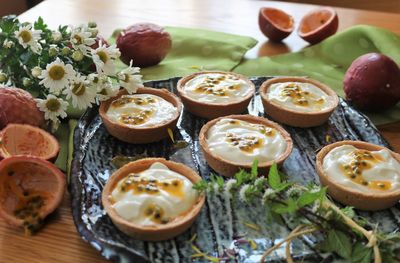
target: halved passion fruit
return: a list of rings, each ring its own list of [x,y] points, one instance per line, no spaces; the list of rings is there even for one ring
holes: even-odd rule
[[[13,156],[0,161],[0,215],[8,224],[19,227],[24,227],[26,234],[31,234],[38,230],[41,226],[45,217],[51,213],[58,207],[62,200],[65,189],[66,182],[65,175],[53,164],[40,158],[31,156]]]
[[[27,124],[9,124],[0,132],[0,159],[18,155],[36,156],[51,161],[55,161],[58,155],[60,148],[58,141],[50,134],[44,130]]]
[[[336,33],[339,24],[337,12],[333,8],[329,7],[320,7],[320,8],[313,10],[304,16],[300,22],[298,33],[300,37],[311,44],[315,44],[320,42],[326,38]]]
[[[276,42],[282,40],[292,33],[294,26],[294,22],[293,17],[281,10],[276,8],[265,7],[260,9],[259,14],[259,27],[263,34],[271,40]]]

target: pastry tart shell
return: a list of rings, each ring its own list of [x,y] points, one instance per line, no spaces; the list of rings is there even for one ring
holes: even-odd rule
[[[254,95],[255,91],[255,86],[249,79],[242,75],[236,73],[219,71],[202,71],[187,76],[180,79],[177,84],[177,89],[180,97],[184,105],[186,110],[195,115],[202,118],[209,119],[213,119],[218,117],[225,116],[233,114],[239,114],[245,112],[250,102]],[[200,75],[207,74],[211,74],[216,73],[233,75],[240,79],[244,80],[248,85],[250,87],[251,91],[247,96],[243,97],[240,101],[224,103],[214,104],[203,102],[198,101],[186,95],[184,91],[184,87],[188,81]]]
[[[100,104],[99,113],[108,132],[113,136],[122,141],[134,144],[142,144],[156,142],[168,137],[168,128],[174,130],[182,110],[182,103],[178,97],[165,89],[158,89],[145,87],[143,88],[139,88],[135,94],[152,94],[160,97],[171,103],[177,110],[176,114],[171,120],[152,127],[129,127],[117,122],[110,120],[106,113],[112,102],[124,95],[128,94],[125,90],[121,90],[116,97],[111,98],[108,100],[104,101]]]
[[[225,118],[229,118],[241,120],[251,123],[258,124],[262,124],[268,127],[271,127],[277,130],[283,137],[287,145],[285,150],[282,154],[277,160],[265,162],[259,162],[258,167],[258,171],[262,174],[266,175],[268,173],[269,169],[273,163],[277,163],[279,165],[283,163],[285,159],[289,156],[293,148],[293,143],[289,133],[285,130],[278,124],[274,122],[262,117],[258,117],[250,115],[228,115],[230,116],[221,117],[210,121],[205,124],[200,131],[199,136],[199,141],[201,148],[205,158],[209,166],[214,170],[221,175],[228,177],[232,177],[241,169],[250,171],[252,164],[245,165],[232,162],[224,159],[216,155],[211,152],[206,141],[207,139],[207,134],[210,128],[214,125],[220,120]]]
[[[309,78],[301,77],[278,77],[267,80],[263,83],[260,88],[260,94],[264,108],[264,112],[270,116],[275,120],[281,123],[296,127],[312,127],[321,125],[327,121],[338,105],[339,101],[337,94],[328,86],[318,81]],[[280,105],[269,100],[267,93],[269,87],[273,84],[283,82],[296,82],[309,83],[314,85],[318,88],[325,92],[328,96],[331,102],[331,106],[329,108],[316,112],[299,112],[291,109],[285,108]]]
[[[400,189],[395,191],[378,193],[374,192],[370,192],[364,193],[343,185],[332,180],[326,174],[323,169],[323,160],[328,153],[335,148],[344,145],[351,145],[359,149],[362,149],[370,151],[377,151],[388,148],[361,141],[340,141],[326,146],[319,151],[316,157],[316,168],[321,184],[327,186],[327,190],[330,196],[331,196],[340,203],[354,207],[361,210],[371,211],[382,210],[393,206],[400,200]],[[400,154],[390,151],[393,158],[400,162]]]
[[[186,177],[193,183],[199,182],[201,178],[194,170],[182,164],[167,160],[163,158],[145,158],[127,164],[119,169],[110,177],[105,186],[102,193],[102,203],[107,213],[116,227],[127,235],[140,240],[151,241],[161,241],[170,239],[186,231],[193,223],[199,214],[205,202],[205,196],[201,194],[190,211],[176,218],[172,221],[166,224],[150,226],[142,226],[130,222],[118,215],[112,207],[112,204],[109,197],[119,181],[126,177],[130,173],[137,173],[148,169],[154,162],[159,162],[167,166],[171,170],[176,172]]]

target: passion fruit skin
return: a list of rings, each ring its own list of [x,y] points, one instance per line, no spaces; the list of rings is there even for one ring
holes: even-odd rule
[[[162,27],[151,23],[138,23],[140,24],[135,24],[122,31],[117,38],[117,46],[122,54],[120,58],[125,64],[129,65],[130,61],[133,60],[133,66],[146,67],[155,65],[161,62],[169,52],[172,46],[172,42],[170,34]]]
[[[306,41],[310,44],[312,45],[316,44],[333,35],[337,32],[339,25],[339,19],[336,11],[332,8],[327,7],[323,7],[314,10],[304,16],[300,22],[300,25],[298,30],[298,34],[302,39]],[[319,30],[315,31],[317,28],[310,32],[302,32],[303,24],[304,22],[305,24],[308,18],[313,15],[318,16],[319,11],[320,12],[324,12],[325,11],[332,12],[333,18],[328,24],[321,24]]]
[[[11,123],[15,123],[28,124],[34,126],[40,127],[44,127],[45,125],[44,113],[39,110],[34,99],[30,93],[22,89],[13,87],[0,87],[0,129],[3,129],[7,124]]]
[[[382,54],[376,53],[369,53],[361,56],[352,62],[345,75],[343,85],[344,83],[344,90],[347,100],[361,110],[370,111],[380,111],[385,110],[397,104],[400,100],[400,68],[392,59]]]
[[[276,42],[280,42],[281,41],[290,35],[293,31],[293,27],[294,21],[292,17],[281,10],[273,8],[261,8],[259,12],[258,21],[260,30],[266,37],[272,41]],[[270,13],[275,16],[279,16],[281,17],[276,19],[285,19],[289,20],[290,27],[286,28],[281,28],[277,26],[267,17],[266,12],[270,12]]]

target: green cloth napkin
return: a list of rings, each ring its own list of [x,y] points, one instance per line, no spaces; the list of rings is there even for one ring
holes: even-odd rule
[[[198,29],[171,27],[165,27],[166,31],[170,33],[172,40],[172,48],[165,59],[158,65],[141,69],[141,73],[144,80],[158,80],[167,78],[184,76],[199,71],[199,69],[231,71],[235,66],[239,64],[246,52],[257,44],[257,40],[250,37],[235,35],[219,32]],[[122,69],[127,66],[120,61],[117,65],[118,69]],[[114,43],[116,38],[111,38],[109,43]]]
[[[353,27],[338,33],[317,45],[306,48],[299,52],[271,57],[265,57],[247,60],[242,60],[245,53],[257,43],[255,39],[248,37],[198,29],[167,27],[166,30],[171,34],[173,41],[172,49],[166,58],[158,65],[142,69],[144,80],[156,80],[185,75],[195,72],[202,68],[228,71],[232,70],[239,73],[252,76],[291,75],[309,76],[330,85],[339,95],[343,96],[342,82],[345,71],[354,59],[363,54],[371,52],[378,52],[388,55],[400,64],[400,36],[386,30],[363,25]],[[76,120],[70,120],[69,124],[63,124],[59,131],[59,137],[62,147],[57,163],[61,169],[66,170],[67,158],[71,160],[73,148],[72,134],[76,124]],[[375,114],[368,113],[368,115],[376,125],[393,122],[400,120],[400,104],[396,107],[383,113]],[[117,67],[121,69],[127,67],[122,62],[118,62]],[[80,114],[76,112],[69,117],[76,118]],[[110,43],[115,42],[115,38],[111,38]],[[71,133],[69,137],[67,132]]]
[[[299,52],[271,57],[263,57],[255,59],[245,60],[236,67],[233,71],[246,75],[250,75],[271,76],[276,75],[299,76],[309,76],[327,84],[336,91],[338,95],[343,96],[343,80],[345,72],[353,60],[364,54],[372,52],[376,52],[384,54],[390,57],[399,64],[400,62],[400,36],[386,30],[375,27],[363,25],[359,25],[348,29],[337,34],[325,40],[319,44],[306,48]],[[377,125],[400,121],[400,103],[395,107],[382,113],[366,113],[376,126]]]

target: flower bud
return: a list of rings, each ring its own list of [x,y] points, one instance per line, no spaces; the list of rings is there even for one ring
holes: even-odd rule
[[[3,83],[7,81],[7,75],[5,73],[1,72],[0,73],[0,83]]]
[[[32,81],[28,78],[24,77],[23,80],[23,86],[28,87],[32,84]]]
[[[53,42],[57,43],[61,41],[62,40],[62,36],[61,32],[57,31],[52,31],[52,38]]]
[[[3,47],[6,48],[10,49],[11,48],[14,46],[14,42],[13,42],[10,40],[8,40],[6,39],[3,44]]]
[[[49,49],[49,55],[50,57],[54,57],[58,55],[59,50],[58,47],[54,46],[51,46]]]
[[[32,76],[37,78],[41,75],[42,71],[42,69],[40,67],[36,66],[33,68],[32,68],[31,72]]]
[[[96,22],[92,22],[94,21],[90,22],[89,21],[88,26],[90,28],[96,28],[97,26]]]
[[[96,28],[90,28],[87,30],[91,33],[91,37],[94,38],[96,37],[98,33],[98,29]]]
[[[81,61],[84,58],[84,54],[79,50],[77,50],[72,53],[72,58],[73,60],[79,62],[77,61]]]
[[[68,47],[64,47],[61,52],[62,54],[62,55],[66,56],[70,54],[71,49]]]

